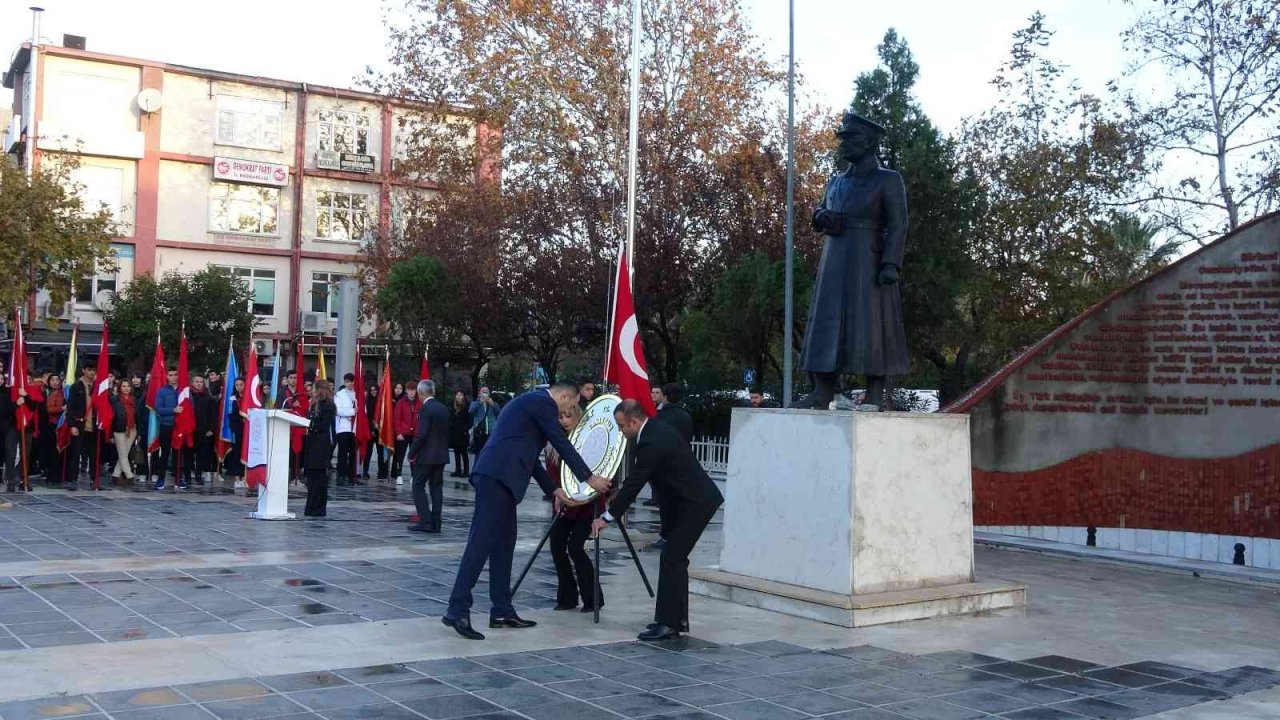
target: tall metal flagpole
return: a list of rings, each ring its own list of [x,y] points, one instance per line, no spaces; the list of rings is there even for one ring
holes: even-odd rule
[[[627,228],[627,242],[626,247],[629,278],[634,277],[634,248],[637,174],[639,97],[640,83],[641,19],[641,0],[632,0],[632,56],[629,123]]]
[[[792,400],[793,360],[793,323],[794,319],[793,294],[794,215],[794,184],[795,178],[794,139],[795,135],[794,120],[794,0],[789,0],[788,113],[787,140],[787,174],[785,234],[785,268],[783,394],[783,407],[790,407]]]

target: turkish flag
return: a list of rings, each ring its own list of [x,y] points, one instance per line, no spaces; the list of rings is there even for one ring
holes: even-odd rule
[[[245,390],[242,398],[240,411],[245,413],[243,440],[241,450],[241,461],[246,467],[245,481],[249,489],[254,489],[258,484],[266,485],[266,465],[259,465],[250,467],[248,463],[251,432],[251,410],[264,408],[261,384],[258,372],[258,358],[255,347],[251,341],[245,369]]]
[[[428,352],[424,351],[420,366],[420,380],[430,380],[431,378],[428,356]]]
[[[633,399],[638,401],[651,418],[657,414],[651,397],[649,380],[645,364],[643,347],[635,314],[630,275],[627,264],[625,248],[620,250],[610,333],[609,349],[603,374],[605,382],[618,385],[620,396],[624,399]]]
[[[176,449],[193,447],[193,437],[195,430],[195,422],[193,402],[191,393],[188,354],[188,347],[184,326],[180,341],[178,368],[178,407],[182,411],[176,414],[174,430],[171,439],[171,447]]]
[[[99,428],[110,434],[114,417],[114,411],[110,401],[111,377],[109,369],[109,354],[108,327],[104,320],[100,349],[98,357],[96,384],[92,401]]]

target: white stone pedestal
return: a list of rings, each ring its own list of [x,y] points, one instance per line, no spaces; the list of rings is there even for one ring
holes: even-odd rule
[[[868,413],[742,408],[733,411],[721,566],[690,572],[694,592],[850,627],[1025,604],[1025,587],[1013,583],[974,583],[969,425],[966,415],[901,413]]]
[[[296,516],[287,509],[289,475],[290,431],[294,426],[309,426],[310,420],[285,411],[256,409],[250,411],[247,468],[266,466],[266,484],[259,489],[257,510],[248,516],[253,519],[268,520],[292,519]]]

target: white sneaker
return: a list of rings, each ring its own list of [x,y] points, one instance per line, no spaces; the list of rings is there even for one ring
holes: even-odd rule
[[[404,481],[403,477],[397,475],[396,480],[396,486],[400,486],[404,485]]]

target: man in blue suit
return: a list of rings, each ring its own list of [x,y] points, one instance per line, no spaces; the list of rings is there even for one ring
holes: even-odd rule
[[[608,484],[607,479],[594,475],[570,442],[558,422],[559,413],[569,411],[578,402],[579,386],[570,382],[559,382],[544,390],[534,390],[517,397],[504,407],[472,471],[470,481],[475,489],[475,506],[467,545],[464,551],[443,623],[467,639],[481,640],[485,637],[473,628],[470,621],[470,610],[473,603],[472,591],[486,562],[489,566],[491,609],[489,628],[529,628],[537,624],[517,616],[511,601],[510,580],[516,535],[516,507],[523,498],[532,475],[546,494],[556,496],[565,507],[579,504],[553,483],[538,457],[548,441],[578,479],[584,482],[595,480],[597,484]]]

